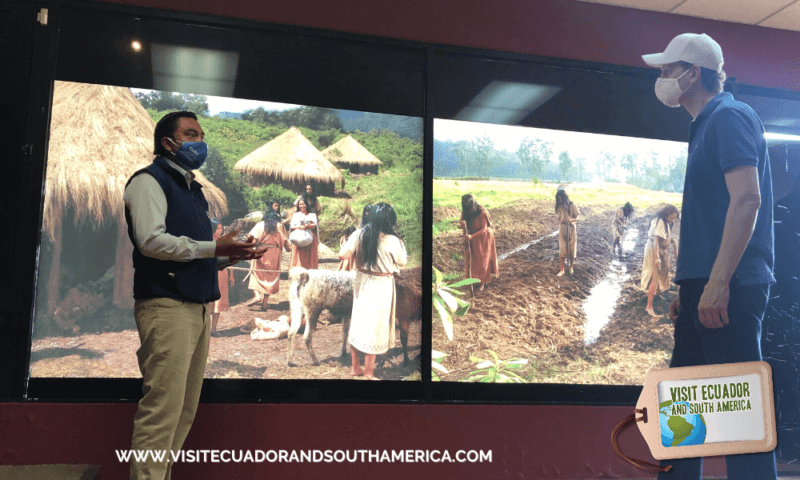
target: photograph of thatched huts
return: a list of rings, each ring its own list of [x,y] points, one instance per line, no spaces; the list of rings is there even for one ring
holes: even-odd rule
[[[235,171],[249,174],[251,186],[276,184],[290,191],[300,194],[307,183],[311,183],[317,186],[318,194],[326,196],[333,196],[337,185],[344,189],[344,178],[337,167],[332,164],[296,127],[291,127],[284,133],[266,143],[237,162],[234,167]]]
[[[154,122],[128,88],[56,81],[54,87],[54,93],[47,164],[42,227],[43,245],[39,271],[40,287],[38,291],[36,331],[81,331],[79,320],[84,320],[105,307],[131,309],[133,305],[132,291],[133,283],[132,249],[127,232],[122,195],[127,180],[133,172],[148,165],[152,160]],[[213,216],[227,215],[227,201],[223,192],[198,172],[198,182],[202,184]]]
[[[322,151],[322,154],[333,163],[341,167],[346,168],[352,173],[357,174],[375,175],[379,173],[379,167],[383,164],[380,160],[350,135],[349,135]]]
[[[211,205],[209,215],[220,221],[226,232],[235,229],[246,235],[257,225],[269,200],[277,200],[287,223],[297,209],[292,202],[311,184],[323,209],[319,217],[318,270],[338,270],[340,241],[350,227],[358,227],[364,206],[381,202],[391,203],[398,215],[397,231],[405,243],[410,260],[402,276],[411,287],[398,317],[412,321],[408,328],[396,332],[398,346],[379,359],[374,375],[381,379],[419,379],[421,335],[418,298],[421,294],[422,119],[387,115],[166,92],[57,81],[54,88],[31,365],[32,377],[140,377],[135,354],[139,341],[132,310],[132,250],[124,217],[123,191],[130,174],[152,162],[154,124],[170,111],[187,110],[196,113],[210,151],[203,167],[195,172]],[[340,357],[342,345],[342,319],[324,309],[313,341],[319,364],[313,362],[301,339],[295,338],[292,366],[287,364],[288,341],[282,325],[289,317],[289,253],[284,253],[277,270],[279,290],[260,303],[249,279],[255,266],[243,261],[228,270],[233,284],[227,293],[228,307],[220,312],[206,373],[207,378],[350,379],[349,358]]]

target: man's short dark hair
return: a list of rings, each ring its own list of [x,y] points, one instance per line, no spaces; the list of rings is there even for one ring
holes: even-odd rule
[[[162,156],[171,156],[169,151],[164,148],[161,144],[161,139],[165,137],[173,138],[174,133],[179,127],[180,118],[189,118],[197,120],[196,114],[186,111],[179,111],[167,114],[159,120],[159,121],[156,125],[154,135],[154,154]]]
[[[702,67],[700,67],[701,71],[701,83],[706,91],[713,93],[721,93],[724,88],[724,84],[727,77],[723,69],[718,74],[716,71]],[[690,63],[681,61],[679,63],[686,71],[694,65]]]

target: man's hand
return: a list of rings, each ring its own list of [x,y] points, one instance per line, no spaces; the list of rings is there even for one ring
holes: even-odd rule
[[[698,306],[698,313],[700,322],[707,328],[720,328],[729,323],[727,308],[730,294],[728,285],[709,282],[705,287]]]
[[[221,236],[216,242],[215,256],[225,256],[229,257],[230,261],[235,262],[260,258],[267,250],[266,246],[260,247],[256,247],[256,240],[253,236],[249,236],[245,242],[239,242],[235,240],[235,236],[240,232],[234,230],[225,235]]]
[[[679,297],[674,299],[669,308],[668,318],[675,324],[678,318],[680,307],[680,301]]]

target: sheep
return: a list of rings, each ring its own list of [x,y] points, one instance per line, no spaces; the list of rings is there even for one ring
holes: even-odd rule
[[[342,357],[346,356],[346,351],[353,301],[353,287],[356,271],[307,270],[302,267],[295,267],[290,270],[289,275],[291,281],[290,292],[291,325],[287,336],[289,341],[287,363],[291,365],[294,336],[300,328],[303,317],[307,320],[304,336],[305,343],[314,364],[319,366],[319,362],[312,348],[312,339],[320,313],[325,309],[329,310],[332,315],[342,317],[343,332]]]
[[[312,338],[320,313],[326,308],[333,314],[343,318],[343,333],[342,356],[347,357],[347,343],[353,302],[353,287],[356,271],[307,270],[301,267],[294,267],[290,272],[291,285],[290,290],[290,300],[292,319],[288,335],[289,345],[287,364],[291,362],[293,347],[293,338],[299,329],[304,315],[306,320],[305,343],[315,365],[319,364],[311,346]],[[401,329],[401,342],[403,349],[403,364],[408,365],[408,335],[410,321],[421,318],[421,266],[395,274],[396,290],[396,319]]]
[[[395,318],[401,329],[400,336],[403,349],[403,365],[407,365],[409,360],[407,352],[409,325],[412,320],[421,319],[421,306],[422,286],[421,267],[416,267],[411,269],[403,270],[395,276],[396,295]]]

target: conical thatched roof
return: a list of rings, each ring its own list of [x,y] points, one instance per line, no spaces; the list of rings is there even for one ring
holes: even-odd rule
[[[332,185],[344,181],[344,177],[336,167],[324,157],[320,151],[295,127],[291,127],[289,130],[247,155],[235,164],[234,169],[259,177],[272,177],[281,182],[287,182],[299,184],[310,181],[315,183]]]
[[[54,227],[68,207],[73,207],[75,214],[74,222],[78,224],[88,220],[96,228],[106,221],[124,218],[123,192],[126,182],[133,172],[151,163],[153,159],[153,139],[155,124],[128,88],[55,81],[46,177],[46,199],[43,218],[43,229],[54,242]],[[209,203],[211,214],[218,217],[227,216],[227,201],[223,192],[204,177],[199,171],[195,171],[197,181],[204,187],[204,193]]]
[[[349,135],[322,151],[322,153],[327,159],[336,164],[348,165],[371,166],[379,166],[383,163],[374,155],[350,135]]]

